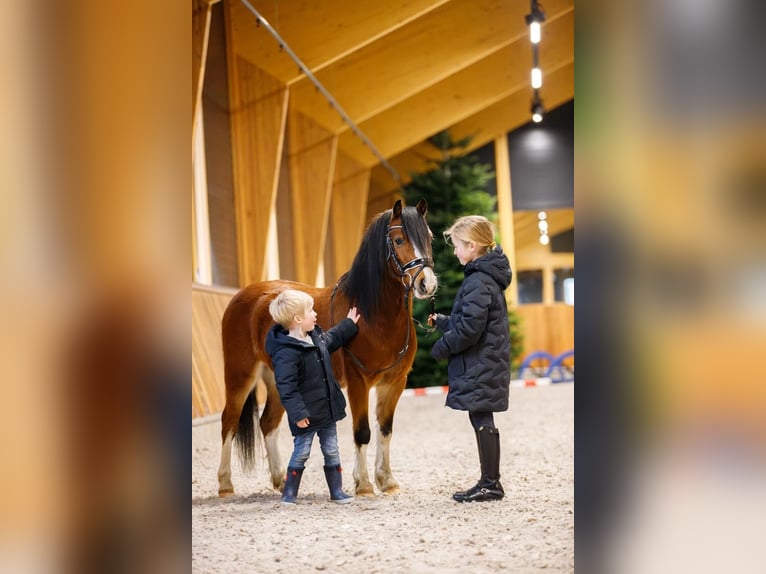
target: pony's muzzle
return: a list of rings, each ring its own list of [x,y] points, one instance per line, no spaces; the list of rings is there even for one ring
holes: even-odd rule
[[[425,299],[433,295],[436,291],[438,284],[437,278],[432,268],[428,267],[424,267],[422,271],[418,276],[415,282],[414,296],[419,299]]]

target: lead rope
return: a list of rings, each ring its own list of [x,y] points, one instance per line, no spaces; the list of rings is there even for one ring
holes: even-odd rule
[[[422,322],[420,322],[416,317],[412,317],[413,322],[424,331],[426,335],[430,335],[436,331],[436,326],[430,327],[424,326]],[[435,299],[432,295],[429,299],[430,311],[429,315],[435,313]]]

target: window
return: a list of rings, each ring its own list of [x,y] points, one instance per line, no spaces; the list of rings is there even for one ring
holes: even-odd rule
[[[543,274],[542,270],[531,270],[527,271],[520,271],[516,274],[516,278],[518,287],[519,300],[519,304],[534,303],[541,303],[543,300]]]

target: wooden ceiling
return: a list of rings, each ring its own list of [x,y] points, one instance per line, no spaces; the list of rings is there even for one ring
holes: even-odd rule
[[[514,236],[517,249],[522,249],[527,246],[536,244],[540,238],[538,211],[516,211],[514,214]],[[548,223],[548,236],[552,237],[562,232],[574,228],[574,211],[571,209],[559,209],[557,210],[546,210],[546,220]]]
[[[531,49],[524,17],[531,9],[527,0],[410,0],[406,2],[381,2],[377,0],[334,0],[325,2],[301,0],[249,0],[324,85],[353,120],[406,181],[408,172],[422,165],[425,139],[448,128],[456,135],[473,134],[472,148],[480,147],[492,139],[529,121]],[[368,167],[374,167],[380,162],[343,121],[271,35],[239,0],[229,1],[234,50],[255,65],[289,86],[291,105],[327,129],[339,135],[339,150]],[[541,95],[548,109],[574,98],[574,0],[546,0],[540,55],[544,80]]]
[[[381,2],[377,0],[248,0],[312,72],[406,182],[411,172],[422,171],[434,151],[425,140],[446,128],[457,138],[473,135],[469,152],[530,121],[532,51],[524,16],[531,11],[528,0],[410,0],[403,2]],[[238,54],[289,88],[290,105],[338,137],[338,150],[371,171],[369,202],[394,193],[399,185],[292,60],[240,0],[227,0],[232,47]],[[574,98],[574,0],[547,0],[542,4],[546,15],[539,51],[544,83],[540,92],[545,107],[551,109]]]

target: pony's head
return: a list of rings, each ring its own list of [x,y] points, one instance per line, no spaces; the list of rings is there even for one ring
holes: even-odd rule
[[[393,208],[376,216],[367,229],[351,268],[339,281],[339,287],[359,309],[362,316],[370,316],[378,312],[381,307],[382,283],[391,280],[399,281],[418,298],[427,298],[437,290],[437,279],[433,269],[433,264],[431,243],[433,235],[426,222],[427,204],[422,198],[415,207],[404,207],[400,199],[396,201]]]
[[[422,299],[426,298],[434,294],[438,285],[437,278],[433,270],[432,248],[431,244],[433,235],[426,222],[427,202],[422,198],[415,207],[403,207],[401,200],[396,201],[390,213],[389,223],[386,230],[389,262],[406,287],[411,287],[416,297]]]

